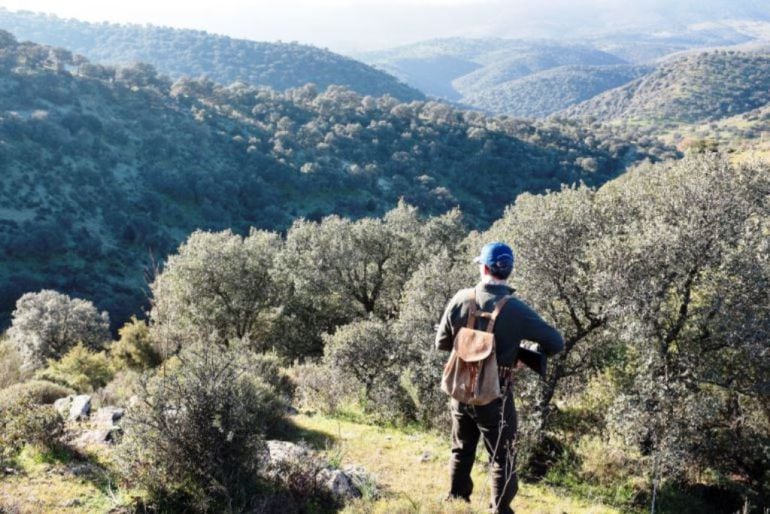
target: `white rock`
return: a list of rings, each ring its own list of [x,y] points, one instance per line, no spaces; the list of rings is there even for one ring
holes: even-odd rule
[[[69,396],[59,399],[54,402],[54,408],[67,420],[72,421],[76,421],[87,418],[89,416],[91,407],[91,395],[78,395],[76,396]]]
[[[91,395],[78,395],[73,398],[69,413],[69,419],[75,421],[87,418],[89,416],[91,408]]]

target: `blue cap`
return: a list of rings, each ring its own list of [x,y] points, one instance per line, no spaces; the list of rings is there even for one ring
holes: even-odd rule
[[[490,268],[493,274],[507,277],[513,269],[514,257],[512,249],[504,243],[500,242],[494,242],[486,244],[482,249],[479,256],[474,259],[474,262],[485,265]]]

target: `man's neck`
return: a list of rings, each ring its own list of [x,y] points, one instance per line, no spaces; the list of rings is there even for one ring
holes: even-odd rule
[[[491,275],[486,274],[481,276],[481,282],[486,285],[501,285],[508,286],[507,280],[503,279],[498,279]]]

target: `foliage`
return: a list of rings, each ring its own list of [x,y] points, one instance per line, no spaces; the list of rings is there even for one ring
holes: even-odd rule
[[[161,343],[165,355],[178,351],[175,342],[185,338],[203,340],[213,336],[224,345],[234,340],[248,339],[256,346],[264,344],[264,337],[268,334],[272,308],[279,300],[273,273],[273,261],[283,242],[276,233],[253,230],[246,238],[227,231],[215,233],[199,231],[193,233],[179,249],[178,254],[170,256],[163,271],[152,284],[153,306],[150,314],[152,337]]]
[[[64,429],[64,422],[60,414],[51,405],[41,405],[34,403],[27,398],[19,398],[0,409],[0,464],[16,456],[26,444],[49,448],[53,448],[60,444]]]
[[[561,66],[544,70],[478,90],[471,89],[463,99],[464,103],[482,108],[487,111],[521,117],[545,117],[563,109],[587,100],[601,93],[621,86],[633,80],[644,76],[653,71],[651,67],[622,64],[612,65],[574,66]]]
[[[43,380],[32,380],[16,384],[0,390],[0,410],[9,407],[18,401],[28,402],[34,404],[45,405],[52,404],[58,399],[74,394],[73,390],[67,387],[54,383]]]
[[[257,499],[257,479],[264,457],[263,434],[282,418],[283,406],[275,390],[257,376],[245,348],[223,347],[205,341],[182,346],[178,368],[166,371],[163,365],[154,377],[141,383],[138,406],[128,409],[124,442],[126,472],[144,486],[159,505],[170,500],[175,508],[198,512],[239,511],[250,508]]]
[[[161,363],[161,356],[150,336],[148,325],[145,321],[133,317],[118,330],[119,339],[110,346],[109,350],[114,366],[118,369],[127,368],[137,370],[143,370],[155,367]]]
[[[406,357],[400,350],[401,346],[393,334],[392,327],[389,323],[376,320],[365,320],[351,323],[338,328],[334,334],[325,336],[324,362],[331,373],[353,376],[363,387],[366,399],[373,400],[376,388],[387,388],[397,386],[401,368],[406,362]]]
[[[27,293],[18,300],[13,315],[12,327],[8,330],[8,338],[18,349],[23,356],[25,367],[34,368],[42,366],[48,358],[59,358],[77,343],[82,343],[90,348],[100,349],[109,339],[109,319],[106,312],[99,313],[94,305],[89,301],[71,298],[66,295],[50,290],[44,290],[37,293]]]
[[[5,337],[0,337],[0,389],[3,389],[14,384],[24,381],[28,377],[29,373],[25,373],[22,369],[23,364],[23,360],[21,355],[12,343]]]
[[[0,24],[22,39],[63,47],[103,64],[128,64],[138,62],[149,63],[165,74],[175,78],[183,76],[208,76],[220,83],[228,84],[239,81],[255,85],[264,85],[280,90],[315,83],[324,88],[333,84],[343,85],[362,94],[381,95],[389,94],[404,101],[424,98],[421,93],[399,82],[385,73],[331,51],[297,43],[259,42],[211,34],[201,31],[176,29],[145,25],[96,24],[70,19],[62,19],[55,16],[2,10],[0,14]]]
[[[15,42],[0,49],[0,77],[6,85],[0,109],[12,113],[0,124],[2,175],[0,201],[4,207],[0,233],[3,263],[0,267],[0,313],[6,317],[16,299],[28,291],[51,288],[92,298],[119,326],[146,304],[145,277],[196,228],[247,234],[251,226],[284,232],[297,217],[316,221],[332,213],[353,219],[383,215],[403,198],[429,216],[460,207],[469,226],[483,228],[499,216],[510,201],[523,191],[541,192],[568,183],[601,184],[638,160],[678,155],[652,138],[638,139],[605,128],[564,121],[530,122],[461,110],[443,103],[424,101],[401,103],[390,97],[363,96],[342,87],[318,88],[306,86],[283,92],[237,84],[226,87],[205,79],[183,79],[172,84],[147,65],[120,70],[88,62],[60,49]]]
[[[416,419],[426,426],[446,429],[448,425],[448,398],[439,388],[442,373],[448,354],[436,350],[433,343],[435,336],[435,325],[440,318],[447,302],[460,289],[474,283],[477,279],[477,268],[471,264],[470,248],[463,248],[462,242],[455,241],[455,252],[447,249],[438,252],[421,264],[404,287],[398,319],[395,324],[394,331],[402,346],[400,350],[404,355],[407,386],[414,407]]]
[[[110,360],[105,352],[96,352],[79,343],[68,351],[60,360],[49,359],[47,367],[36,372],[35,378],[61,384],[80,393],[95,391],[110,382],[114,375]]]
[[[346,402],[355,401],[358,386],[352,378],[331,369],[327,366],[315,363],[307,363],[296,366],[292,369],[292,374],[297,385],[297,400],[303,407],[317,409],[326,414],[336,415],[341,413]]]
[[[558,114],[570,117],[588,116],[602,121],[617,120],[640,120],[661,122],[665,124],[680,122],[688,123],[708,121],[727,117],[750,111],[769,103],[770,97],[767,92],[770,85],[770,58],[767,54],[719,50],[691,55],[665,63],[651,73],[621,87],[604,93],[563,111]]]

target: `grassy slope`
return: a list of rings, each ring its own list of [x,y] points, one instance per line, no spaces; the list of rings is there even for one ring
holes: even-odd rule
[[[377,500],[362,500],[346,507],[345,513],[476,513],[486,512],[489,495],[489,484],[485,467],[486,457],[481,445],[473,475],[475,490],[470,507],[462,503],[445,504],[441,502],[448,489],[448,470],[449,442],[447,438],[419,431],[407,432],[321,416],[298,415],[293,420],[304,431],[310,443],[322,448],[332,443],[331,453],[340,457],[343,465],[350,464],[361,466],[374,475],[382,493]],[[555,489],[540,485],[522,484],[514,504],[515,510],[532,514],[559,513],[563,512],[593,514],[620,512],[612,508],[565,496]]]
[[[472,504],[442,502],[448,487],[447,461],[449,453],[448,439],[420,431],[405,431],[317,415],[299,415],[292,418],[298,429],[295,439],[305,439],[309,444],[326,452],[330,460],[363,467],[375,477],[379,493],[377,499],[363,499],[352,503],[342,511],[347,514],[378,513],[485,513],[490,490],[485,467],[486,456],[480,446],[473,475],[475,490]],[[129,504],[133,496],[141,495],[139,491],[119,489],[109,471],[111,458],[108,450],[101,448],[89,453],[90,462],[76,461],[69,457],[47,455],[27,449],[19,459],[20,473],[12,475],[0,475],[0,513],[5,509],[22,514],[68,513],[73,514],[107,513],[112,509]],[[541,485],[522,484],[513,506],[517,511],[532,514],[562,513],[609,514],[620,512],[615,509],[568,496],[556,489]]]

